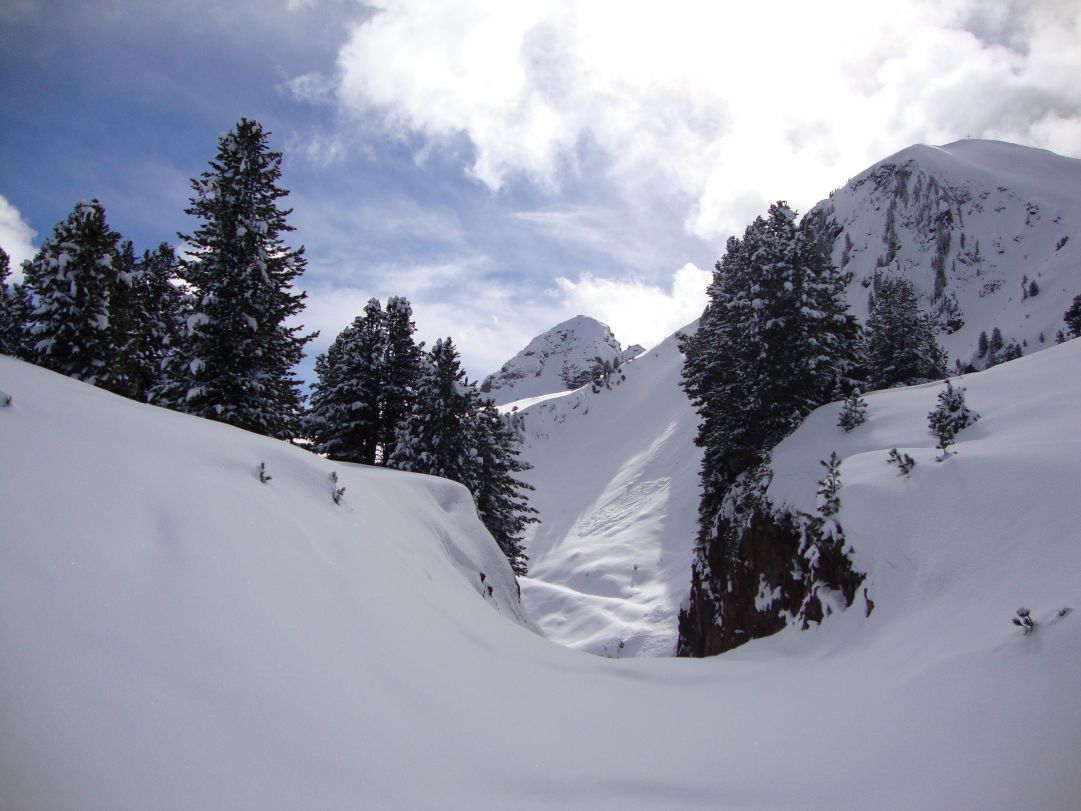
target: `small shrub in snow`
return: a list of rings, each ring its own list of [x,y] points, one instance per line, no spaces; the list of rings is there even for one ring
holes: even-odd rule
[[[838,420],[838,426],[848,432],[866,421],[867,403],[861,396],[861,392],[857,389],[848,397],[844,401]]]
[[[914,458],[907,454],[900,454],[897,448],[892,448],[887,459],[888,464],[892,464],[898,468],[902,475],[908,476],[916,464]]]
[[[967,408],[965,400],[965,387],[954,388],[951,381],[947,381],[947,387],[938,395],[938,406],[928,414],[929,431],[938,439],[938,447],[943,453],[935,461],[943,461],[948,455],[948,446],[953,443],[958,432],[979,419],[979,415]]]
[[[336,505],[340,505],[344,493],[346,489],[344,486],[338,488],[338,478],[336,472],[331,472],[330,477],[332,485],[332,499]]]
[[[265,484],[271,480],[273,476],[267,475],[265,467],[265,462],[261,462],[258,468],[258,474],[260,482]]]
[[[839,510],[840,504],[839,493],[841,485],[840,474],[841,458],[833,451],[828,460],[820,460],[820,464],[827,470],[826,475],[818,482],[819,512],[825,518],[834,516]]]
[[[1017,626],[1022,628],[1025,634],[1029,634],[1034,630],[1035,624],[1031,617],[1028,608],[1021,607],[1017,609],[1016,616],[1012,618],[1012,622]]]

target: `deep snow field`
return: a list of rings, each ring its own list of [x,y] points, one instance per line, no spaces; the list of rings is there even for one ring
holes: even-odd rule
[[[925,422],[941,384],[870,394],[869,422],[847,435],[835,426],[837,404],[823,407],[775,451],[774,498],[811,508],[820,460],[835,450],[843,457],[840,519],[876,607],[868,618],[861,601],[806,633],[791,629],[712,659],[608,658],[570,649],[538,636],[517,606],[510,571],[473,513],[465,489],[437,479],[329,462],[280,442],[130,401],[0,356],[0,388],[14,399],[0,417],[0,808],[400,808],[1067,809],[1081,807],[1081,537],[1081,341],[1076,340],[960,380],[981,420],[960,434],[954,456],[939,464]],[[629,455],[645,460],[610,487],[658,481],[678,451],[656,443],[663,430]],[[674,489],[670,483],[642,489],[644,521],[662,523],[697,498]],[[907,479],[884,461],[894,445],[919,462]],[[1038,628],[1026,637],[1009,620],[1019,605],[1030,608]],[[347,489],[340,507],[331,502],[331,470]],[[255,470],[262,461],[273,480],[262,485]],[[607,460],[622,469],[626,453]]]

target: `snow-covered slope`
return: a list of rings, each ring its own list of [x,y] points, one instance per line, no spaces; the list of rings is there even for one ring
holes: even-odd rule
[[[1081,705],[1075,685],[1081,666],[1081,610],[1057,618],[1061,607],[1081,607],[1078,480],[1081,476],[1081,341],[1074,341],[963,380],[981,421],[960,435],[956,456],[938,465],[922,425],[936,395],[935,386],[870,395],[870,421],[847,436],[833,426],[836,405],[820,410],[777,451],[776,494],[801,505],[813,498],[817,461],[835,448],[844,458],[841,518],[877,605],[869,618],[857,607],[806,633],[788,630],[710,660],[608,659],[561,648],[524,629],[503,571],[457,486],[421,477],[327,463],[295,448],[129,401],[0,357],[0,386],[14,401],[0,413],[0,808],[610,808],[1065,809],[1081,798]],[[894,445],[920,460],[904,480],[883,459]],[[1008,622],[1018,605],[1028,606],[1039,624],[1029,637]],[[331,502],[327,474],[335,468],[348,488],[341,508]],[[582,419],[629,416],[600,401]],[[274,480],[260,485],[254,467],[263,460]],[[485,570],[498,612],[475,574]]]
[[[854,313],[864,320],[876,273],[907,277],[920,295],[924,307],[951,322],[954,331],[939,337],[952,359],[983,368],[987,360],[975,358],[978,334],[1000,328],[1005,345],[1013,341],[1027,353],[1052,345],[1070,300],[1081,291],[1081,160],[1004,142],[965,140],[940,147],[914,145],[871,166],[806,213],[835,264],[854,274],[848,297]],[[1035,297],[1028,294],[1033,281],[1037,289]]]
[[[643,351],[642,346],[634,345],[624,350],[608,326],[586,316],[579,315],[556,326],[535,338],[513,358],[503,365],[499,371],[485,379],[481,389],[497,406],[526,398],[575,389],[591,381],[605,364],[613,368]]]
[[[692,547],[697,518],[699,450],[692,443],[698,420],[679,385],[682,360],[674,335],[654,349],[623,365],[607,387],[588,387],[560,396],[508,405],[504,409],[518,407],[524,439],[522,457],[534,467],[521,476],[536,487],[530,502],[539,511],[541,522],[530,529],[526,541],[531,576],[523,580],[523,601],[549,638],[579,649],[610,656],[669,656],[675,651],[677,611],[688,590]]]

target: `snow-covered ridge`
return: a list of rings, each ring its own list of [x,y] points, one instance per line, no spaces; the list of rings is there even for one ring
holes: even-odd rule
[[[865,320],[876,275],[904,276],[911,281],[925,308],[940,315],[949,327],[939,340],[952,359],[982,368],[988,360],[975,357],[979,334],[999,328],[1007,345],[1013,342],[1027,354],[1052,345],[1068,304],[1081,290],[1081,161],[1041,150],[995,141],[965,140],[941,147],[911,146],[869,167],[806,213],[833,263],[854,274],[848,298],[855,315]]]
[[[578,315],[536,337],[496,373],[487,377],[480,388],[497,406],[517,400],[579,388],[589,382],[606,366],[612,369],[645,350],[636,344],[624,350],[609,327],[590,317]]]

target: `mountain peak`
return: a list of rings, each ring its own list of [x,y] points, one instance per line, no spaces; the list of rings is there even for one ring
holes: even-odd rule
[[[531,340],[528,345],[503,365],[497,373],[487,376],[480,388],[497,405],[502,405],[516,400],[580,388],[606,369],[612,369],[645,350],[639,344],[623,349],[609,326],[591,317],[579,314],[558,324]]]

